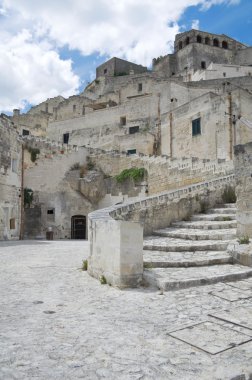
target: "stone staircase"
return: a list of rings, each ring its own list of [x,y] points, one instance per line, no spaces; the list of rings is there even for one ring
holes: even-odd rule
[[[236,240],[236,209],[234,204],[226,204],[216,208],[209,210],[204,214],[193,215],[189,221],[184,221],[173,223],[171,227],[155,231],[153,235],[145,238],[143,254],[144,262],[144,281],[149,284],[156,286],[164,291],[186,288],[194,286],[204,285],[227,281],[234,281],[246,278],[252,276],[252,268],[239,265],[233,263],[233,259],[227,251],[228,244]]]

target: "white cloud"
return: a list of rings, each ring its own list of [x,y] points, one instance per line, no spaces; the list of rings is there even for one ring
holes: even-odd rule
[[[38,103],[44,100],[48,97],[53,97],[58,95],[69,96],[75,92],[79,85],[79,78],[72,72],[70,60],[63,61],[59,57],[58,53],[53,50],[48,43],[44,42],[38,43],[33,43],[31,35],[27,30],[23,30],[18,34],[11,37],[6,35],[0,39],[0,53],[1,57],[0,64],[0,70],[1,74],[0,79],[0,109],[5,112],[12,111],[13,108],[23,108],[27,102],[34,104]]]
[[[200,5],[205,10],[215,4],[235,4],[239,0],[177,0],[173,2],[166,0],[66,0],[22,0],[0,0],[1,17],[0,32],[1,55],[7,59],[11,68],[5,67],[4,76],[9,78],[9,83],[20,95],[9,93],[11,104],[23,94],[22,98],[32,102],[39,98],[51,96],[53,91],[67,95],[67,86],[72,93],[78,84],[78,79],[72,72],[70,62],[61,60],[57,52],[61,48],[77,49],[84,56],[95,53],[108,57],[117,56],[146,65],[150,65],[152,58],[171,52],[175,35],[179,31],[178,22],[186,7]],[[6,30],[10,40],[4,42],[2,36],[6,36]],[[22,29],[28,30],[29,34],[24,36]],[[13,81],[18,79],[18,87]],[[195,20],[194,27],[198,25]],[[16,45],[11,47],[16,40]],[[17,73],[22,72],[22,76]]]

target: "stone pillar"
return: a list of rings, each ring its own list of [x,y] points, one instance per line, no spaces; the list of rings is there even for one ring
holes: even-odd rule
[[[246,236],[252,237],[252,142],[243,145],[239,145],[235,146],[234,153],[234,161],[236,184],[237,206],[237,236],[241,237]]]
[[[143,272],[143,227],[138,223],[120,220],[115,220],[106,216],[106,209],[89,214],[89,226],[88,233],[90,244],[90,255],[88,261],[88,271],[90,275],[99,279],[105,278],[107,283],[121,288],[126,287],[135,287],[141,284]],[[98,218],[94,217],[97,212]]]

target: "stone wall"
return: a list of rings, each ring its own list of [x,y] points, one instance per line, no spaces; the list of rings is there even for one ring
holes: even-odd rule
[[[142,279],[143,269],[143,232],[149,234],[155,229],[168,226],[171,222],[182,219],[195,212],[200,211],[201,206],[201,202],[207,202],[210,208],[216,203],[221,202],[221,196],[226,185],[234,184],[234,175],[232,175],[197,184],[143,199],[136,202],[111,207],[106,209],[95,211],[89,215],[89,227],[90,255],[88,261],[88,270],[89,274],[97,278],[104,276],[109,284],[120,287],[133,287],[139,285]]]
[[[132,69],[134,73],[139,73],[146,72],[148,68],[125,60],[114,57],[109,60],[98,67],[97,66],[96,73],[96,78],[98,78],[104,76],[111,76],[125,74],[127,75],[131,73],[130,72]]]
[[[235,158],[234,162],[235,170],[236,185],[237,205],[237,235],[240,237],[248,236],[252,239],[252,142],[243,145],[239,145],[235,146]]]
[[[22,143],[16,130],[13,126],[8,117],[1,115],[0,118],[0,240],[13,240],[19,239],[21,219],[21,178],[22,156]]]
[[[125,169],[128,169],[132,167],[142,167],[146,169],[147,173],[145,180],[148,186],[149,194],[154,194],[171,189],[175,189],[181,187],[217,177],[223,175],[227,175],[233,172],[233,163],[230,161],[214,161],[191,158],[171,159],[167,157],[152,157],[137,155],[133,156],[129,156],[117,153],[96,153],[92,154],[92,150],[90,150],[90,158],[106,175],[115,176]]]

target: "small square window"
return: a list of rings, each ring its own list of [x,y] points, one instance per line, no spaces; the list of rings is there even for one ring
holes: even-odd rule
[[[142,83],[139,83],[138,86],[138,92],[142,92]]]
[[[192,120],[192,136],[200,135],[201,133],[201,118],[196,118],[198,119]]]
[[[104,69],[104,74],[107,74],[107,68]]]
[[[47,209],[47,220],[53,222],[55,219],[55,209],[53,208],[49,209]]]
[[[30,133],[28,130],[24,129],[22,131],[22,135],[25,136],[29,135]]]
[[[120,117],[120,124],[121,126],[125,126],[126,124],[126,117],[124,116],[122,117]]]
[[[129,149],[131,150],[127,150],[127,155],[131,155],[136,154],[136,149]]]
[[[130,127],[129,130],[129,134],[134,134],[139,132],[139,126],[133,126],[135,127]]]
[[[11,218],[10,221],[10,229],[15,229],[15,218]]]

